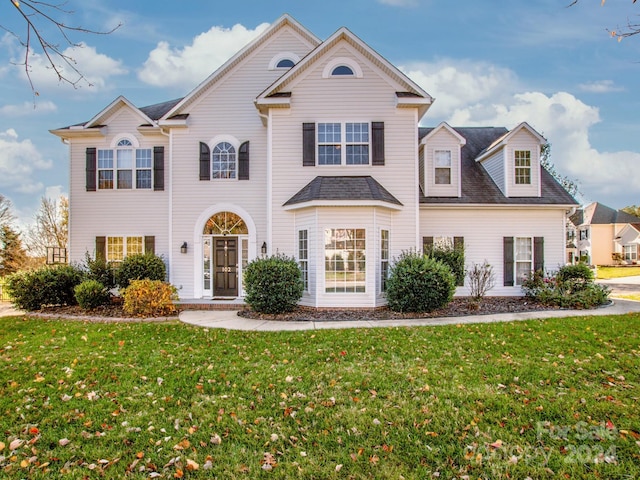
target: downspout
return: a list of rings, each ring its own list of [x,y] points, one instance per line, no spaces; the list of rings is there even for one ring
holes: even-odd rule
[[[272,170],[272,132],[271,111],[270,109],[268,115],[263,114],[258,109],[258,115],[266,121],[267,125],[267,213],[267,237],[266,241],[267,245],[267,255],[270,255],[272,251],[272,224],[273,220],[272,203],[273,199],[272,178],[273,177]],[[258,249],[260,241],[256,242]]]

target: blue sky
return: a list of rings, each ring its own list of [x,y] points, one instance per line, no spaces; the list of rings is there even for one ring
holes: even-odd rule
[[[433,126],[444,120],[455,126],[514,126],[526,120],[552,143],[552,158],[559,172],[579,181],[585,202],[598,201],[615,208],[640,203],[640,36],[617,42],[606,31],[626,25],[628,19],[639,21],[640,7],[629,0],[583,1],[568,9],[569,0],[457,0],[364,0],[311,2],[295,0],[236,0],[232,2],[135,0],[69,0],[67,9],[76,11],[67,22],[96,30],[107,30],[122,22],[120,29],[109,35],[71,35],[85,46],[69,53],[93,85],[80,84],[78,89],[59,83],[51,71],[43,67],[42,53],[35,49],[31,57],[32,79],[39,94],[35,100],[19,62],[25,54],[11,35],[0,30],[0,193],[12,200],[21,226],[30,223],[43,195],[55,198],[68,192],[68,150],[49,130],[90,119],[121,94],[140,107],[183,96],[283,13],[288,13],[323,40],[344,25],[409,76],[437,99],[421,124]],[[26,31],[18,16],[6,6],[0,20],[2,26],[20,35]]]

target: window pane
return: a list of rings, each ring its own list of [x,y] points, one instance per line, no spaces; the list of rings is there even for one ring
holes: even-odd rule
[[[117,146],[120,147],[132,146],[132,144],[130,140],[126,139],[123,139],[118,142]]]
[[[435,164],[436,167],[451,167],[451,151],[447,150],[437,150],[434,152]]]
[[[319,165],[341,165],[341,149],[340,145],[319,145],[318,149],[319,161]]]
[[[143,237],[127,237],[126,242],[126,255],[144,254],[144,242]]]
[[[531,184],[531,151],[526,151],[518,150],[514,152],[515,158],[515,184]]]
[[[341,123],[318,123],[318,143],[341,143]]]
[[[109,169],[113,168],[113,150],[98,150],[98,169]]]
[[[150,189],[152,185],[151,184],[151,170],[137,170],[136,175],[136,189]]]
[[[228,142],[221,142],[215,146],[212,152],[212,173],[214,179],[232,179],[236,178],[236,152],[234,147]]]
[[[435,184],[447,185],[451,185],[451,168],[435,168]]]
[[[516,250],[515,261],[532,261],[532,238],[515,238],[515,245]]]
[[[152,168],[152,149],[137,149],[136,152],[136,168]]]
[[[325,233],[325,292],[330,293],[341,293],[364,292],[366,288],[366,258],[365,241],[366,233],[364,229],[327,229]]]
[[[117,175],[117,189],[132,189],[132,170],[118,170]]]
[[[531,262],[516,262],[516,285],[522,285],[524,281],[531,272],[532,270],[531,266]]]
[[[132,168],[133,164],[133,150],[117,150],[117,168],[122,169],[128,169]]]
[[[301,269],[304,287],[304,291],[309,291],[308,266],[308,230],[299,230],[298,248],[299,246],[298,254],[300,269]]]
[[[107,237],[107,261],[112,262],[118,262],[123,260],[124,256],[124,241],[123,237]]]
[[[369,145],[347,145],[346,150],[346,163],[349,165],[365,165],[369,163]]]
[[[113,189],[113,170],[103,170],[98,172],[98,189]]]
[[[349,67],[345,65],[341,65],[333,69],[332,74],[334,76],[344,75],[347,76],[352,76],[353,74],[353,70]]]
[[[346,123],[346,141],[349,143],[369,143],[369,123]]]

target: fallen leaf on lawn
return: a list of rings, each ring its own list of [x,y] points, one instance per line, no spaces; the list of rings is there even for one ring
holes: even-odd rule
[[[379,419],[375,418],[373,420],[373,424],[376,425],[380,425],[381,423],[381,421]]]
[[[606,424],[606,428],[610,430],[611,430],[615,429],[615,425],[609,420],[607,420]]]
[[[192,471],[198,470],[199,468],[199,464],[194,461],[190,459],[187,459],[187,470]]]
[[[17,439],[11,442],[9,446],[9,449],[13,451],[21,447],[24,442],[23,440]]]
[[[6,446],[4,442],[0,442],[0,451],[3,451],[5,447]]]
[[[335,471],[338,472],[342,469],[343,465],[342,464],[338,464],[337,466],[336,464]]]
[[[213,465],[211,460],[207,460],[203,465],[203,470],[209,470],[213,468]]]
[[[275,434],[271,434],[270,439],[271,442],[275,442],[278,441],[279,438],[277,434],[273,433]]]
[[[501,448],[503,444],[502,440],[498,440],[490,444],[491,447],[496,448]]]
[[[72,399],[73,397],[66,394],[64,394],[63,396],[62,394],[61,400],[64,402],[66,402]]]
[[[374,465],[376,465],[379,461],[379,457],[376,455],[374,455],[369,458],[369,462]]]
[[[215,445],[220,445],[222,440],[221,441],[221,437],[217,434],[214,434],[211,438],[210,442]]]
[[[70,442],[71,441],[66,438],[65,438],[58,440],[59,445],[63,447],[69,444]]]

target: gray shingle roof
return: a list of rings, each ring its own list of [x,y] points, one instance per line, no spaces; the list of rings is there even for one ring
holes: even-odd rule
[[[183,99],[181,98],[177,99],[139,108],[140,110],[153,120],[158,120],[168,112]]]
[[[589,224],[612,224],[616,223],[618,224],[629,223],[634,224],[640,222],[640,218],[619,210],[615,210],[612,208],[597,202],[593,202],[595,203],[585,207],[585,210],[593,209]]]
[[[475,160],[478,156],[482,152],[496,140],[508,132],[505,128],[497,127],[465,127],[453,129],[466,139],[466,143],[461,150],[461,197],[426,197],[420,191],[420,204],[469,204],[558,205],[577,204],[576,200],[564,190],[560,184],[542,167],[541,171],[542,193],[541,197],[505,197],[484,168]],[[420,140],[434,129],[420,127],[419,133]]]
[[[337,200],[346,201],[350,200],[361,201],[381,201],[401,206],[403,204],[398,200],[379,183],[370,176],[318,176],[309,183],[284,204],[284,206],[320,200]]]

